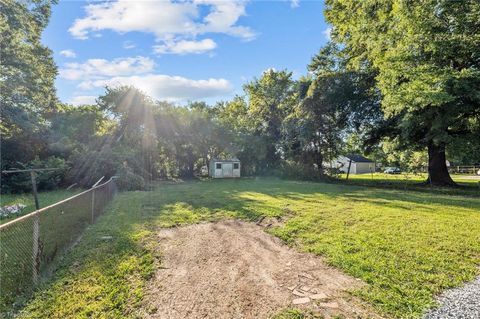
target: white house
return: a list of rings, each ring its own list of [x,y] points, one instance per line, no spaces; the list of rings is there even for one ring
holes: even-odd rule
[[[351,155],[341,156],[334,161],[333,160],[332,166],[337,168],[342,171],[346,173],[348,172],[349,165],[350,165],[350,174],[361,174],[375,172],[375,163],[369,159],[365,157],[360,155],[353,154]],[[350,164],[351,160],[351,166]]]
[[[240,161],[235,158],[233,159],[224,160],[218,159],[212,159],[209,164],[209,176],[213,178],[235,178],[240,177]]]

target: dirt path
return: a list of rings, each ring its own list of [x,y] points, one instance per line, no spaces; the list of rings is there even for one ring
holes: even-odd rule
[[[162,267],[156,271],[155,277],[149,284],[144,317],[152,318],[266,318],[286,307],[310,309],[328,318],[341,314],[348,318],[359,318],[374,317],[345,291],[361,286],[360,282],[343,274],[339,271],[325,265],[320,258],[310,254],[297,252],[285,245],[278,239],[265,233],[263,228],[254,224],[234,221],[202,224],[172,229],[161,230],[158,236],[160,249],[163,256]]]

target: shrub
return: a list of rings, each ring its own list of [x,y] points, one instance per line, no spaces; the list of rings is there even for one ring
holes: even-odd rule
[[[143,177],[139,175],[134,173],[133,171],[128,165],[124,164],[119,170],[117,174],[117,178],[116,183],[119,189],[128,191],[135,190],[144,190],[146,186],[145,181]]]
[[[42,171],[37,173],[37,190],[49,190],[54,189],[61,185],[65,177],[65,175],[69,167],[65,160],[54,156],[52,156],[42,160],[37,157],[37,158],[31,161],[22,167],[16,167],[19,169],[42,168],[57,168],[53,171]],[[32,190],[31,178],[29,172],[23,172],[19,173],[2,174],[1,193],[12,193],[31,192]]]
[[[322,180],[326,178],[326,177],[322,172],[312,165],[313,166],[306,166],[308,165],[301,164],[294,162],[286,162],[282,164],[281,177],[286,178],[292,179],[309,180]]]
[[[37,179],[38,189],[43,190],[51,190],[56,188],[62,183],[69,168],[69,167],[64,159],[53,156],[42,161],[38,159],[38,158],[30,162],[29,165],[30,167],[39,168],[56,168],[56,170],[50,171],[39,172]]]

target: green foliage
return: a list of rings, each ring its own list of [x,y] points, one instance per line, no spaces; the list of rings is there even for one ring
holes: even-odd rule
[[[252,120],[249,111],[248,105],[244,97],[236,96],[233,100],[226,103],[220,103],[216,106],[219,125],[227,131],[230,137],[231,142],[229,146],[225,149],[225,153],[229,153],[238,157],[242,162],[242,175],[253,175],[259,172],[258,166],[261,161],[265,161],[266,157],[267,147],[266,140],[261,136],[252,132]]]
[[[374,86],[373,74],[366,72],[354,72],[346,69],[346,61],[341,52],[335,44],[329,42],[313,59],[308,68],[312,76],[299,80],[297,89],[300,93],[300,100],[294,111],[286,120],[284,124],[285,134],[284,138],[285,150],[290,158],[304,165],[307,171],[316,168],[318,173],[314,175],[323,174],[323,163],[333,160],[341,153],[346,153],[344,147],[345,133],[350,132],[368,134],[372,127],[382,120],[383,115],[379,106],[380,98]],[[363,143],[359,143],[359,147],[363,147]]]
[[[287,308],[275,314],[270,318],[273,319],[323,319],[323,316],[317,315],[310,311],[303,311],[299,309],[291,308]]]
[[[452,164],[457,165],[465,165],[480,164],[480,138],[476,138],[480,135],[480,119],[476,122],[471,124],[477,126],[473,129],[477,131],[476,132],[467,137],[454,137],[451,143],[447,146],[447,150],[448,158]]]
[[[52,156],[40,161],[38,157],[28,163],[23,167],[16,167],[21,169],[38,168],[54,168],[57,170],[51,171],[37,172],[37,186],[39,190],[51,190],[58,187],[63,179],[69,167],[64,159]],[[31,176],[28,172],[26,173],[22,173],[2,174],[2,178],[1,189],[2,193],[23,192],[32,192]]]
[[[305,164],[292,161],[285,161],[282,165],[280,175],[281,177],[289,179],[310,180],[314,181],[315,180],[324,180],[328,178],[318,171],[313,165],[305,165]]]
[[[107,177],[114,175],[119,164],[119,155],[112,150],[112,148],[107,145],[99,149],[95,146],[99,144],[94,144],[94,145],[77,150],[75,150],[69,158],[72,163],[72,169],[68,172],[67,179],[72,182],[75,182],[85,187],[93,185],[97,180],[103,176]]]
[[[451,180],[444,164],[445,149],[456,163],[478,162],[480,74],[478,69],[479,25],[480,5],[473,1],[456,2],[431,0],[411,5],[403,0],[375,1],[327,0],[326,15],[333,26],[333,40],[320,50],[308,66],[309,76],[293,81],[291,72],[269,69],[244,86],[244,95],[212,106],[202,102],[193,102],[183,107],[155,100],[133,86],[107,87],[105,93],[97,99],[96,105],[74,107],[57,103],[53,86],[56,69],[49,50],[41,45],[40,36],[48,21],[52,1],[7,1],[0,17],[1,50],[2,138],[2,169],[12,168],[38,159],[44,161],[53,156],[61,158],[72,168],[63,180],[56,177],[38,186],[51,188],[54,183],[92,185],[102,176],[120,175],[122,187],[140,189],[153,180],[178,177],[193,178],[214,157],[238,157],[242,162],[242,175],[271,175],[316,179],[325,173],[324,163],[350,152],[371,154],[375,159],[401,163],[413,170],[425,164],[423,153],[428,150],[430,179],[433,183],[448,184]],[[19,182],[2,187],[2,191],[26,190]]]
[[[245,85],[244,88],[248,98],[248,104],[247,115],[249,118],[250,132],[255,136],[261,137],[265,146],[265,158],[257,160],[258,169],[258,173],[267,173],[271,170],[279,167],[281,156],[281,152],[279,142],[282,136],[282,124],[284,120],[292,111],[297,99],[297,94],[295,88],[295,84],[292,78],[292,73],[285,71],[277,71],[270,69],[263,72],[261,77]]]
[[[49,117],[50,125],[47,139],[48,141],[48,152],[53,155],[68,159],[76,151],[84,151],[86,146],[96,141],[98,137],[105,133],[111,125],[99,107],[94,105],[73,106],[67,105],[59,105],[59,109],[55,112],[51,113]]]
[[[128,191],[135,190],[141,190],[145,189],[146,184],[143,177],[135,174],[131,168],[124,164],[121,169],[117,171],[116,176],[117,176],[116,183],[119,189]]]
[[[420,149],[429,148],[429,172],[432,183],[441,184],[450,184],[451,180],[446,169],[444,157],[446,146],[452,144],[455,138],[478,138],[478,120],[480,112],[480,72],[479,68],[480,38],[477,31],[480,26],[480,2],[473,0],[462,1],[432,0],[414,2],[399,0],[358,2],[353,0],[346,1],[328,0],[325,14],[328,21],[334,25],[333,39],[343,44],[351,65],[361,70],[369,67],[377,72],[376,81],[382,95],[382,108],[391,125],[389,135],[397,137],[400,146]]]
[[[22,1],[6,0],[1,3],[0,26],[0,94],[2,107],[0,126],[0,133],[2,137],[1,150],[2,159],[1,164],[2,169],[17,167],[19,162],[27,163],[33,160],[38,156],[45,158],[43,152],[48,113],[55,109],[56,103],[54,80],[57,71],[53,61],[51,51],[41,44],[41,33],[48,23],[52,1]]]
[[[29,163],[29,166],[36,168],[54,168],[57,170],[51,171],[47,171],[43,172],[39,175],[37,180],[39,189],[47,190],[51,190],[57,187],[63,179],[69,167],[64,159],[52,156],[42,161],[38,159],[38,158]]]
[[[2,12],[0,16],[0,55],[0,88],[2,104],[2,121],[0,125],[0,131],[3,139],[8,139],[14,135],[23,134],[27,135],[34,134],[44,127],[45,112],[54,108],[56,100],[54,85],[54,79],[57,72],[49,49],[41,44],[41,33],[46,26],[50,16],[50,8],[53,1],[46,0],[38,1],[24,1],[4,0],[2,4]]]
[[[411,172],[420,172],[425,171],[425,168],[428,167],[428,157],[425,150],[403,149],[398,146],[399,142],[398,139],[389,139],[391,140],[386,140],[382,143],[382,147],[385,154],[385,163],[389,163],[395,166],[400,167],[404,170]]]

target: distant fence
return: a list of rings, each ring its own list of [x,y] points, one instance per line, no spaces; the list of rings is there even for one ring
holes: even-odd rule
[[[479,169],[480,171],[480,165],[476,165],[478,166],[451,166],[448,168],[450,173],[463,174],[469,174],[476,175],[478,171]]]
[[[88,225],[94,223],[96,219],[102,212],[115,195],[117,190],[114,178],[106,182],[74,196],[6,223],[0,226],[0,312],[10,309],[12,305],[31,293],[43,277],[47,276],[51,273],[53,263],[78,240]]]

